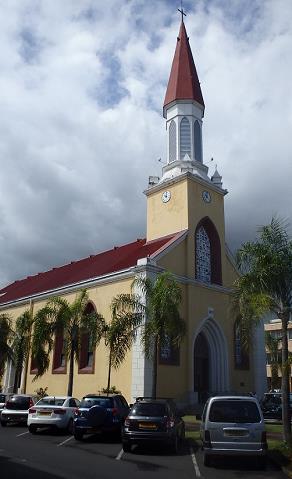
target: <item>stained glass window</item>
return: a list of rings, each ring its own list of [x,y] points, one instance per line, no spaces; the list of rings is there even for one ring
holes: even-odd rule
[[[204,227],[202,226],[196,231],[196,279],[197,279],[205,283],[211,283],[211,254],[210,241],[207,233]]]

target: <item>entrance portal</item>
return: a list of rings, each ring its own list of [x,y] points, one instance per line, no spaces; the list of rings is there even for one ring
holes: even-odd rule
[[[193,359],[194,371],[193,375],[195,396],[200,404],[204,403],[211,394],[226,393],[229,389],[229,380],[228,351],[227,342],[224,334],[219,324],[211,318],[206,318],[200,325],[194,337]]]
[[[195,342],[194,351],[194,389],[198,395],[198,401],[201,405],[205,402],[208,397],[209,387],[209,355],[208,344],[205,335],[201,332],[197,337]]]

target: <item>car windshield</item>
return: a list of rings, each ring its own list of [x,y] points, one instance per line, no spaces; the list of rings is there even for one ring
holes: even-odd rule
[[[211,406],[210,411],[209,417],[211,422],[235,423],[255,423],[260,422],[261,419],[259,411],[256,403],[252,401],[238,400],[219,400],[213,402]]]
[[[57,406],[63,406],[65,399],[63,398],[58,398],[52,397],[54,398],[43,398],[38,401],[36,405],[39,406],[39,405],[50,406],[50,405]]]
[[[111,408],[112,406],[112,399],[110,398],[94,397],[90,397],[88,398],[84,398],[82,399],[80,407],[83,408],[90,408],[93,406],[101,406],[105,408]]]
[[[131,411],[131,415],[144,416],[157,417],[166,416],[167,414],[167,408],[165,404],[157,403],[150,403],[144,402],[146,403],[138,403],[134,405]]]

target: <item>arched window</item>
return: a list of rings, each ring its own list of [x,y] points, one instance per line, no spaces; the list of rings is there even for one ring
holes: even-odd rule
[[[65,347],[64,332],[62,328],[61,328],[56,331],[55,338],[54,348],[53,363],[53,373],[65,373],[66,371],[66,360]]]
[[[202,162],[202,149],[201,132],[201,128],[199,123],[197,119],[194,124],[194,156],[196,161]]]
[[[180,124],[180,159],[183,160],[186,154],[191,158],[191,139],[190,124],[189,120],[185,117],[183,117]]]
[[[92,344],[91,337],[89,332],[85,330],[82,332],[81,337],[80,355],[79,360],[79,374],[84,372],[89,373],[94,373],[94,349]],[[89,314],[95,311],[94,306],[89,302],[85,310],[85,314]]]
[[[202,225],[196,232],[196,278],[201,281],[205,283],[211,283],[211,252],[210,241],[205,229]]]
[[[176,141],[177,143],[176,136],[176,124],[174,120],[172,120],[169,127],[169,162],[172,162],[176,160]]]
[[[197,226],[195,234],[195,278],[205,283],[222,284],[221,257],[221,247],[219,235],[212,221],[207,216],[201,220]]]
[[[248,348],[244,345],[242,337],[242,332],[239,321],[235,321],[234,326],[234,357],[235,369],[239,369],[248,370],[249,368],[249,355]]]

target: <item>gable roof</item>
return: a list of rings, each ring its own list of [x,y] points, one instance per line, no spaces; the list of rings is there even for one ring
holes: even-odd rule
[[[204,109],[204,102],[199,81],[188,38],[184,23],[183,21],[181,24],[175,52],[168,84],[163,107],[165,117],[165,110],[166,106],[176,100],[192,100],[198,102]]]
[[[166,247],[176,239],[177,234],[172,234],[146,243],[146,239],[138,239],[135,241],[88,257],[41,273],[18,280],[8,285],[0,290],[0,305],[18,300],[22,298],[27,298],[37,294],[55,290],[56,289],[88,280],[112,273],[124,270],[137,265],[137,261],[142,258],[154,256],[155,253]]]

